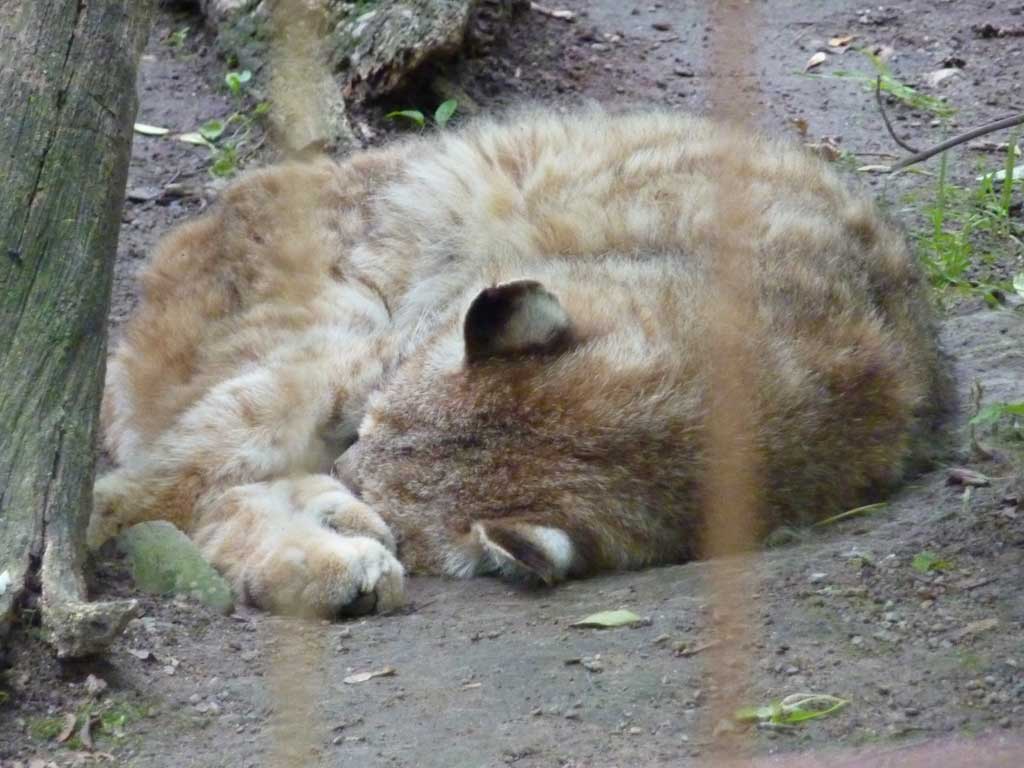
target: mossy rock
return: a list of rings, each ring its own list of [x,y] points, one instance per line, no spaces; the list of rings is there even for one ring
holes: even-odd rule
[[[163,521],[140,523],[122,533],[117,542],[119,550],[125,554],[130,563],[135,584],[141,590],[152,594],[187,596],[223,613],[230,613],[234,606],[234,597],[228,583],[203,557],[193,542],[172,524]]]

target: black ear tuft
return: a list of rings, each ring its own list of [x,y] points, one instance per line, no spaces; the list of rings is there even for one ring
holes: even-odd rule
[[[499,521],[482,524],[483,532],[491,549],[496,547],[502,556],[509,558],[519,567],[546,585],[553,585],[560,578],[556,564],[552,562],[545,550],[512,525],[506,525]]]
[[[571,337],[571,324],[567,315],[556,297],[545,289],[541,283],[531,280],[520,280],[490,287],[480,292],[471,304],[464,321],[464,334],[467,361],[472,362],[492,357],[561,352],[569,344]]]

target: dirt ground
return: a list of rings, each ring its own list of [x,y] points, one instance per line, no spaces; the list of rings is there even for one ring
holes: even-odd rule
[[[86,664],[58,664],[30,626],[20,630],[1,686],[10,696],[0,707],[0,764],[101,764],[185,768],[270,766],[581,767],[698,765],[708,754],[710,698],[716,683],[699,649],[709,635],[708,564],[698,563],[573,582],[553,591],[525,592],[492,580],[412,579],[410,607],[400,614],[337,624],[299,624],[240,608],[228,617],[184,601],[138,596],[145,611],[106,659]],[[793,536],[796,541],[757,557],[756,615],[743,646],[751,671],[750,705],[805,691],[835,694],[851,702],[842,712],[789,730],[750,730],[746,748],[775,765],[797,765],[794,753],[826,753],[832,765],[851,765],[850,750],[862,750],[861,765],[909,765],[914,745],[929,744],[934,753],[920,765],[1023,765],[1024,750],[1024,486],[1004,463],[971,450],[960,414],[951,462],[993,477],[991,485],[971,489],[948,484],[948,466],[916,480],[880,511]],[[888,7],[836,0],[762,2],[758,52],[752,51],[764,129],[798,138],[793,120],[806,120],[808,142],[831,137],[860,164],[879,163],[878,153],[899,153],[884,131],[872,95],[854,82],[803,76],[808,58],[830,37],[854,33],[862,44],[891,46],[895,74],[913,84],[958,58],[964,71],[933,89],[959,108],[952,128],[972,126],[1020,109],[1024,37],[986,37],[974,27],[1024,25],[1024,3],[971,0],[907,1]],[[446,72],[488,112],[525,101],[566,107],[585,99],[613,105],[658,105],[701,112],[720,74],[709,71],[707,3],[552,0],[548,5],[577,12],[571,23],[530,11],[488,57],[458,62]],[[114,333],[136,302],[134,275],[161,232],[204,208],[217,193],[205,150],[166,138],[136,137],[111,312]],[[195,17],[162,11],[142,66],[140,121],[183,132],[234,110],[221,82],[226,69]],[[941,330],[966,404],[977,380],[987,402],[1024,400],[1024,316],[1011,306],[997,310],[967,299],[948,311]],[[436,97],[412,91],[352,114],[360,135],[374,144],[399,130],[382,117],[390,107],[432,106]],[[934,176],[907,175],[890,182],[859,173],[910,228],[919,214],[903,193],[931,186]],[[78,734],[58,744],[62,718],[94,699],[101,703],[113,736],[97,727],[91,752]],[[923,147],[943,138],[929,115],[893,107],[896,129]],[[568,626],[594,611],[626,607],[648,620],[638,626],[599,631]],[[97,595],[134,594],[123,565],[112,560],[97,567]],[[995,168],[1001,157],[963,148],[953,156],[954,177],[971,180],[979,162]],[[869,67],[851,51],[832,55],[819,72]],[[911,562],[922,551],[936,552],[942,568],[921,573]],[[350,674],[389,669],[394,673],[354,685],[342,682]],[[167,45],[168,35],[188,24],[192,30],[180,47]]]

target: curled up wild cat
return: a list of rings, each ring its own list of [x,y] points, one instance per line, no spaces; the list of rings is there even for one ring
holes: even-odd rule
[[[142,277],[143,299],[110,360],[103,411],[107,444],[118,466],[97,482],[89,534],[92,547],[139,520],[168,519],[187,533],[245,599],[268,610],[331,617],[392,608],[402,603],[406,574],[499,575],[549,584],[602,571],[685,561],[695,555],[706,463],[709,333],[724,297],[712,283],[724,168],[741,168],[751,238],[749,327],[736,329],[748,354],[752,417],[747,430],[761,467],[757,510],[763,526],[814,519],[876,499],[928,459],[948,397],[924,281],[902,238],[867,199],[850,193],[822,162],[795,148],[680,114],[530,113],[361,152],[345,160],[283,165],[251,173],[228,189],[212,211],[164,239]]]

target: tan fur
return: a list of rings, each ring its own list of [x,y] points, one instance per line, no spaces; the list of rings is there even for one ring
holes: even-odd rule
[[[536,113],[505,124],[488,122],[357,156],[342,164],[288,165],[251,174],[230,189],[213,213],[174,232],[161,244],[143,280],[143,302],[110,363],[104,410],[108,444],[120,467],[97,483],[92,545],[132,522],[163,517],[184,528],[248,599],[269,609],[329,616],[400,603],[404,571],[469,575],[490,571],[552,583],[570,576],[688,559],[697,551],[710,360],[709,331],[726,296],[710,279],[715,254],[719,169],[739,151],[755,257],[748,269],[757,296],[750,327],[728,328],[750,351],[754,414],[747,436],[760,459],[763,525],[812,519],[875,499],[928,454],[946,394],[921,277],[901,238],[865,199],[850,195],[823,164],[791,148],[669,113],[611,116],[597,112],[565,117]]]

